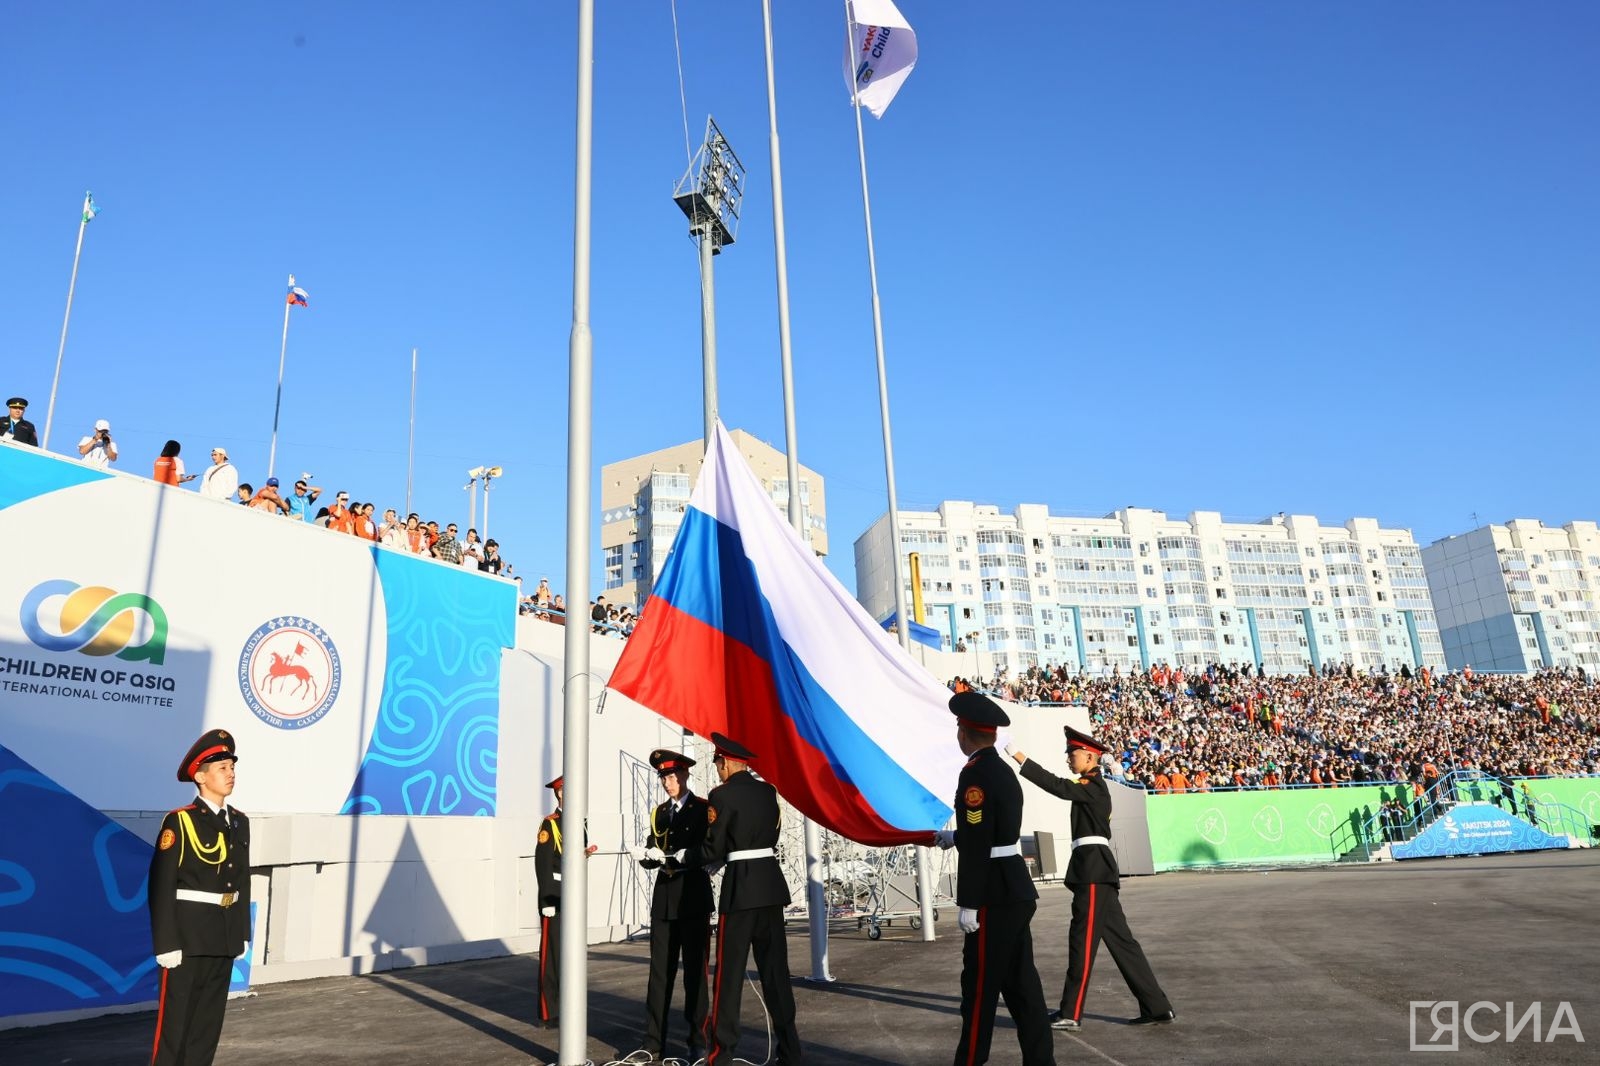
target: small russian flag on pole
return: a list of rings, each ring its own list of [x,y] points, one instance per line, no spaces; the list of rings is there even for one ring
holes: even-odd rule
[[[289,287],[287,295],[287,304],[308,307],[308,294],[304,289],[296,286],[294,275],[289,276]]]

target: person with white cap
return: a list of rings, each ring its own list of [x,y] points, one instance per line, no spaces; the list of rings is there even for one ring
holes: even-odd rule
[[[83,464],[96,469],[108,469],[110,464],[118,459],[118,449],[111,436],[109,422],[103,418],[95,422],[93,433],[85,436],[79,441],[78,450]]]
[[[233,501],[239,487],[239,477],[237,469],[231,462],[224,447],[216,446],[211,451],[212,465],[203,473],[199,495],[226,502]]]

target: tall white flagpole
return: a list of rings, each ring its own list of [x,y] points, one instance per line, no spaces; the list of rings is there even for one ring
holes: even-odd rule
[[[572,320],[569,338],[569,416],[567,486],[567,602],[588,603],[591,529],[593,339],[590,324],[590,261],[592,172],[594,0],[578,0],[578,32],[573,286]],[[588,626],[567,625],[564,637],[564,683],[563,822],[569,843],[562,854],[563,904],[559,914],[561,937],[559,1063],[563,1066],[584,1066],[587,1062],[587,859],[584,830],[588,806],[590,649]]]
[[[874,335],[887,489],[887,501],[892,552],[892,577],[899,644],[909,653],[911,649],[911,620],[908,616],[905,588],[905,552],[902,544],[894,464],[884,338],[878,282],[860,94],[852,88],[852,99],[857,135]],[[917,877],[922,940],[935,940],[932,875],[929,851],[926,847],[917,847]],[[847,57],[855,42],[851,29],[854,23],[851,1],[846,0]]]
[[[91,217],[92,203],[92,193],[86,192],[76,245],[63,324],[58,349],[58,355],[47,410],[45,427],[40,449],[48,449],[53,419],[53,413],[57,395],[75,290],[75,286],[87,224]]]
[[[763,0],[767,92],[769,108],[769,145],[773,207],[779,331],[789,493],[788,516],[791,525],[809,542],[802,509],[794,396],[780,149],[776,103],[771,0]],[[803,829],[807,877],[807,906],[813,981],[833,981],[828,966],[827,918],[823,879],[820,829],[807,817]]]
[[[274,474],[276,444],[278,433],[281,408],[281,398],[285,364],[287,336],[292,305],[287,292],[284,307],[284,316],[273,424],[269,454],[268,478]],[[295,277],[291,273],[288,277],[288,286],[291,291],[295,285]]]
[[[417,348],[413,347],[411,355],[411,382],[408,451],[408,468],[406,498],[406,510],[408,514],[412,512],[412,503],[414,472],[415,416],[417,365]]]

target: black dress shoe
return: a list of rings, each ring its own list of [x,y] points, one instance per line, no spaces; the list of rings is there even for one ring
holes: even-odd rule
[[[1143,1015],[1131,1020],[1128,1024],[1135,1025],[1169,1024],[1176,1020],[1175,1011],[1170,1010],[1162,1014],[1153,1016]]]

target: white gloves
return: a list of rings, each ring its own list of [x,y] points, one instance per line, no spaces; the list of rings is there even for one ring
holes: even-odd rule
[[[171,969],[175,968],[181,964],[183,954],[181,949],[175,949],[175,950],[159,954],[155,956],[156,961],[160,967],[167,969]]]
[[[954,830],[942,829],[935,832],[937,846],[943,850],[947,850],[954,846],[955,840],[955,835]]]
[[[978,910],[969,908],[959,908],[958,924],[963,933],[968,934],[977,932],[979,928]]]
[[[627,851],[630,856],[636,860],[643,860],[647,857],[643,845],[631,844],[627,846]]]
[[[543,917],[556,917],[556,908],[552,907],[543,907],[540,912]]]
[[[686,855],[686,849],[680,849],[672,854],[671,858],[675,861],[681,863],[683,862]]]
[[[657,862],[664,862],[666,858],[665,853],[658,847],[652,846],[644,850],[644,859]]]
[[[237,959],[241,959],[248,955],[250,950],[250,942],[246,940],[241,951],[236,957]]]

